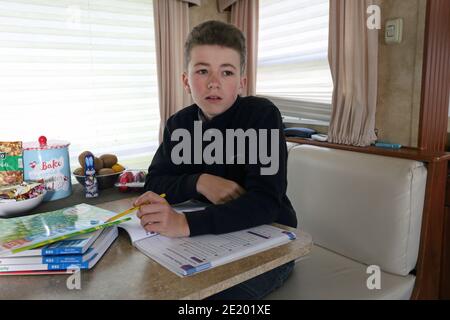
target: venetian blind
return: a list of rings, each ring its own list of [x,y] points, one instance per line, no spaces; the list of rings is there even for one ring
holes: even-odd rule
[[[95,154],[112,153],[117,155],[120,163],[133,168],[147,168],[158,143],[159,114],[152,0],[0,0],[0,140],[36,141],[40,135],[46,135],[49,140],[59,139],[69,141],[72,170],[77,164],[76,158],[81,151],[90,150]]]
[[[306,119],[319,120],[325,122],[329,121],[331,112],[331,101],[333,86],[328,60],[329,0],[260,0],[260,4],[257,83],[257,94],[268,97],[278,105],[284,115],[296,116]]]

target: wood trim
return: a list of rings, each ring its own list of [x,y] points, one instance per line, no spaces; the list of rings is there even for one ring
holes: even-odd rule
[[[419,130],[419,148],[423,150],[440,152],[445,150],[447,136],[448,114],[449,97],[448,90],[450,83],[450,9],[450,1],[446,0],[428,0],[427,5],[423,70],[421,106]]]
[[[448,207],[450,207],[450,176],[447,176],[446,191],[446,196],[445,205]]]
[[[442,270],[450,270],[450,209],[448,206],[446,209],[444,221],[444,242],[443,259]],[[441,290],[440,298],[443,299],[450,300],[450,275],[448,272],[444,272],[441,282]]]
[[[325,142],[321,142],[310,139],[298,138],[287,138],[286,140],[293,143],[313,145],[335,149],[364,153],[384,156],[400,158],[419,161],[427,163],[434,162],[440,162],[450,160],[450,153],[442,152],[430,152],[413,148],[402,148],[398,150],[393,150],[375,147],[372,146],[368,147],[359,147],[347,145],[337,144]]]
[[[450,1],[446,0],[427,0],[425,35],[421,106],[419,128],[419,149],[429,152],[441,152],[445,151],[446,140],[447,136],[448,108],[449,103],[448,90],[450,83]],[[416,282],[412,298],[417,299],[433,299],[440,298],[449,294],[443,282],[450,276],[448,268],[444,268],[446,263],[445,259],[450,253],[450,246],[444,243],[444,237],[450,230],[448,225],[444,225],[445,211],[445,186],[447,178],[447,163],[441,163],[437,164],[429,163],[426,197],[423,216],[421,240],[417,269],[418,270]]]
[[[445,190],[447,167],[447,162],[438,162],[440,163],[430,162],[427,168],[427,182],[424,206],[422,218],[421,238],[419,250],[418,259],[416,266],[416,284],[411,298],[416,300],[419,299],[438,299],[440,296],[440,291],[442,272],[443,235],[444,229],[444,212]]]

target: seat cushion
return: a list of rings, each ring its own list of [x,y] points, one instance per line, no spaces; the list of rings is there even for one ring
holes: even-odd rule
[[[299,145],[297,143],[287,142],[286,143],[287,147],[287,151],[289,152],[295,147]]]
[[[383,271],[404,276],[409,274],[414,268],[417,260],[420,236],[422,213],[424,201],[427,172],[423,163],[415,161],[305,145],[299,145],[290,150],[288,161],[288,195],[296,211],[300,227],[312,236],[314,243],[364,264],[380,266]]]
[[[310,254],[300,261],[297,261],[293,272],[284,285],[265,298],[275,300],[309,300],[313,299],[328,300],[332,299],[343,300],[387,299],[392,300],[402,299],[403,300],[410,299],[414,285],[415,279],[414,275],[400,276],[381,272],[381,289],[369,290],[366,285],[367,279],[372,275],[366,273],[367,266],[315,245],[312,249]]]

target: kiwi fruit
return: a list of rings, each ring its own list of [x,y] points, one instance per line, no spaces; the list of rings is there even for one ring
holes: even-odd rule
[[[86,151],[82,152],[78,157],[78,160],[80,164],[83,169],[85,168],[85,157],[88,155],[93,155],[92,152],[88,151]]]
[[[105,168],[112,168],[118,161],[118,157],[112,154],[103,154],[105,155],[101,155],[100,158],[103,162],[104,169]]]
[[[99,172],[100,169],[104,168],[103,160],[99,159],[101,158],[94,157],[94,167],[96,172]]]
[[[115,173],[113,169],[109,168],[103,168],[99,170],[98,173],[99,176],[104,175],[114,174]]]
[[[73,175],[84,176],[85,173],[83,168],[79,167],[80,168],[75,169],[73,173],[75,174]]]

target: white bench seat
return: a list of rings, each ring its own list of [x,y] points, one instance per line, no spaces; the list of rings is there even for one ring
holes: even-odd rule
[[[416,277],[411,273],[416,265],[418,256],[427,171],[423,163],[410,160],[305,145],[289,146],[288,167],[288,188],[287,193],[297,214],[299,228],[311,235],[315,245],[312,249],[309,258],[297,263],[294,273],[280,289],[267,297],[269,299],[410,299]],[[377,265],[381,271],[381,290],[368,290],[366,283],[369,276],[366,272],[369,265]]]
[[[394,275],[381,271],[381,289],[369,290],[366,284],[367,280],[370,275],[366,273],[367,265],[362,264],[353,260],[347,258],[316,245],[312,249],[311,254],[304,259],[297,261],[294,271],[284,286],[266,297],[266,299],[275,300],[348,300],[356,299],[361,300],[374,299],[381,300],[385,299],[390,300],[406,300],[410,298],[415,282],[415,278],[413,275],[403,276]]]

